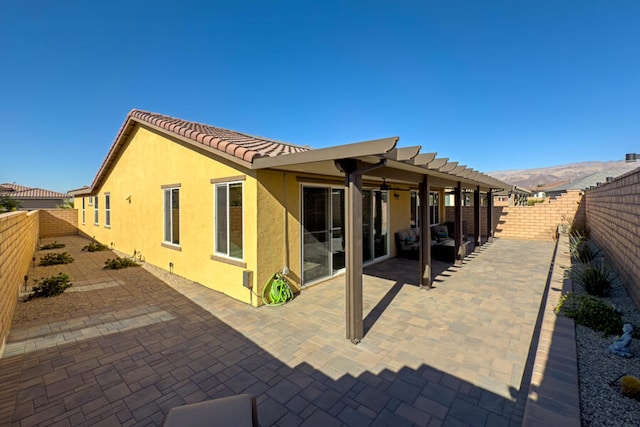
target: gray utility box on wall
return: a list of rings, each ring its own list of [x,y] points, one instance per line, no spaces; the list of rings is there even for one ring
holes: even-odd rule
[[[252,287],[252,271],[248,270],[244,270],[243,273],[242,279],[242,283],[245,288],[251,289]]]

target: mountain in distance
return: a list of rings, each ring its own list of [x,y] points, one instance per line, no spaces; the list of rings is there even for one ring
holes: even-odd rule
[[[574,163],[556,166],[547,167],[522,170],[510,170],[490,172],[488,174],[507,183],[526,188],[530,190],[547,189],[580,179],[597,172],[611,172],[610,176],[615,177],[637,168],[640,167],[640,163],[627,163],[624,161],[593,161]]]

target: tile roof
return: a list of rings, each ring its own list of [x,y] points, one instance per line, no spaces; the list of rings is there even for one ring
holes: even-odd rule
[[[59,199],[68,198],[67,194],[57,192],[39,188],[32,188],[10,183],[0,184],[0,194],[6,195],[12,198],[23,199]]]
[[[273,157],[284,154],[308,151],[310,148],[229,130],[195,122],[188,121],[160,114],[137,110],[132,110],[129,116],[159,127],[176,135],[185,137],[195,142],[229,154],[241,160],[249,162],[261,157]]]

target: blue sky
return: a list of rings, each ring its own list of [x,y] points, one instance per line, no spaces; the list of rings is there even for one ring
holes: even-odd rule
[[[0,181],[65,191],[91,183],[129,110],[136,108],[316,148],[397,135],[401,146],[417,145],[483,172],[549,166],[582,161],[623,159],[626,152],[640,152],[640,1],[598,1],[340,1],[159,1],[25,1],[5,2],[0,13],[0,127]]]

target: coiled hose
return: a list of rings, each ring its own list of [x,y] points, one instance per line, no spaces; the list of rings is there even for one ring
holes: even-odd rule
[[[293,293],[288,283],[281,273],[275,273],[263,287],[262,298],[265,304],[271,306],[278,306],[283,304],[293,298]]]

